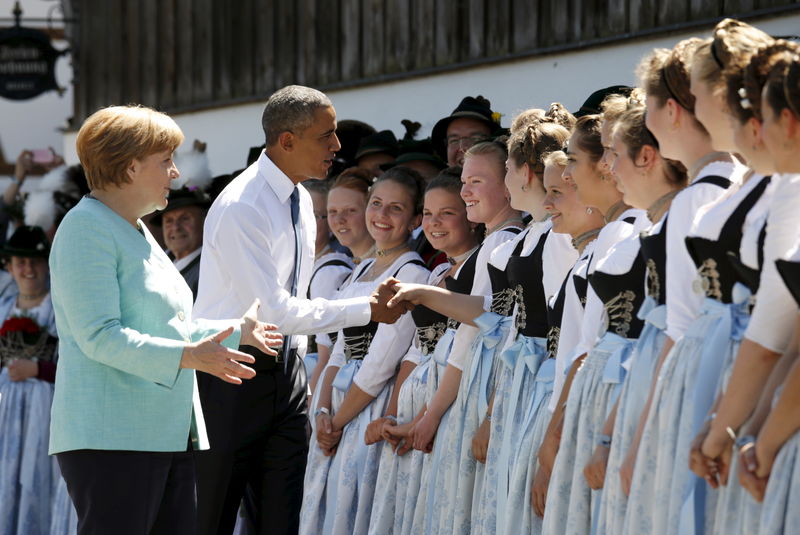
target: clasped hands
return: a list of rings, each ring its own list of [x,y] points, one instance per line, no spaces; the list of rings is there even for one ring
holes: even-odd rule
[[[415,305],[420,304],[420,289],[426,285],[403,283],[395,278],[388,278],[378,286],[371,296],[370,303],[372,321],[391,324],[395,322],[406,312],[413,309]]]
[[[190,368],[208,373],[230,383],[241,384],[242,379],[250,379],[256,375],[255,370],[241,363],[251,364],[255,362],[255,358],[249,354],[223,346],[221,342],[234,332],[234,325],[226,329],[203,339],[185,346],[180,363],[180,368]],[[257,317],[257,312],[260,306],[260,302],[257,298],[240,320],[240,344],[252,346],[269,355],[273,356],[278,355],[274,347],[280,347],[283,342],[283,337],[280,333],[276,332],[277,326],[259,321]]]

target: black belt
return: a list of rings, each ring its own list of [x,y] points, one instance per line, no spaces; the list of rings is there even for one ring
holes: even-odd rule
[[[257,372],[269,372],[278,369],[284,369],[284,359],[282,351],[278,351],[277,355],[273,356],[265,353],[255,347],[247,345],[240,345],[239,350],[256,358],[255,363],[249,364],[243,363],[252,368]],[[297,355],[297,348],[291,348],[287,357],[291,365]]]

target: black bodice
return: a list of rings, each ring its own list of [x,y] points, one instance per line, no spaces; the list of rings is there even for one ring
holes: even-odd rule
[[[514,255],[509,258],[506,270],[509,286],[514,289],[518,306],[515,323],[519,333],[529,337],[546,337],[548,330],[548,310],[543,282],[543,251],[546,240],[550,233],[549,229],[541,235],[533,251],[527,256]]]
[[[547,335],[547,354],[548,358],[555,358],[559,342],[566,295],[569,284],[572,284],[580,303],[584,306],[586,301],[587,284],[587,280],[573,274],[574,266],[565,278],[553,302],[552,306],[548,306],[547,313],[548,328]],[[591,262],[591,255],[590,255],[587,262]]]
[[[778,271],[790,292],[800,307],[800,262],[780,259],[776,261],[776,266]]]
[[[444,333],[447,327],[447,317],[424,306],[419,305],[410,311],[416,328],[422,354],[425,355],[432,353],[438,341]]]
[[[651,297],[660,305],[666,305],[666,246],[667,224],[668,215],[667,214],[659,232],[648,235],[642,234],[640,238],[640,256],[645,265],[646,275],[646,289],[647,295]]]
[[[629,271],[622,274],[610,274],[596,270],[589,277],[589,281],[598,297],[604,304],[607,320],[606,330],[626,338],[638,338],[644,323],[636,314],[644,301],[645,291],[644,283],[646,268],[645,262],[641,255],[637,255]]]
[[[497,314],[505,316],[511,316],[517,300],[516,288],[510,282],[507,271],[496,267],[489,262],[487,266],[492,292],[492,299],[490,311]],[[520,254],[522,249],[524,240],[520,239],[508,260]]]
[[[739,280],[747,286],[754,297],[757,293],[760,285],[760,278],[763,267],[764,259],[764,245],[766,237],[767,223],[765,220],[757,239],[757,267],[753,268],[743,263],[739,255],[739,251],[728,251],[727,254],[732,267],[737,274]]]
[[[567,287],[568,284],[571,279],[571,273],[568,273],[563,282],[551,306],[548,303],[547,312],[547,321],[548,325],[547,336],[547,358],[555,358],[557,351],[560,335],[561,324]]]
[[[449,276],[445,278],[445,286],[450,292],[465,294],[469,294],[472,289],[476,268],[477,259],[482,246],[481,244],[462,265],[455,277]],[[447,327],[454,329],[458,327],[459,323],[451,318],[447,318]]]
[[[345,356],[348,361],[352,359],[359,360],[363,359],[366,355],[379,325],[379,322],[371,321],[364,326],[349,327],[342,329],[344,335],[344,339],[343,343]],[[425,264],[420,259],[412,259],[402,264],[391,276],[396,277],[404,266],[411,264],[418,265],[425,268]],[[369,265],[365,265],[355,276],[356,281],[361,276],[368,271]]]
[[[729,252],[738,256],[743,232],[743,227],[747,214],[763,194],[770,181],[770,177],[764,177],[745,197],[734,210],[723,225],[718,238],[714,240],[701,237],[691,236],[685,238],[687,248],[698,269],[699,280],[694,281],[694,290],[699,293],[704,293],[706,297],[712,298],[725,303],[732,303],[732,292],[734,284],[743,280],[731,264]]]

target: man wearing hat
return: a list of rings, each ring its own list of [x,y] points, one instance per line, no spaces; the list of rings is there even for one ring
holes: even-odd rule
[[[382,171],[381,166],[395,161],[399,150],[399,145],[394,133],[390,130],[383,130],[362,139],[355,156],[357,166],[368,170],[375,176],[381,175]]]
[[[198,289],[200,265],[200,257],[203,239],[203,229],[206,213],[211,203],[207,195],[198,189],[184,187],[170,192],[168,206],[161,212],[157,213],[154,219],[156,224],[161,224],[164,242],[170,257],[196,298]]]
[[[464,154],[472,145],[498,134],[500,129],[499,114],[492,112],[489,100],[479,95],[475,97],[465,97],[451,115],[438,121],[432,131],[431,139],[438,154],[447,161],[448,166],[463,166]]]

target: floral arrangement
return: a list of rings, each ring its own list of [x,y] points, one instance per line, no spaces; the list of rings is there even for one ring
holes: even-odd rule
[[[50,360],[55,349],[55,339],[32,318],[25,316],[10,316],[0,327],[0,360],[4,365],[14,359]]]

